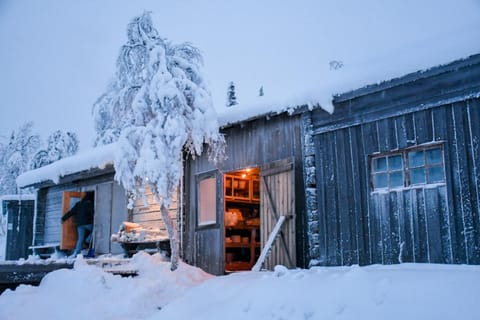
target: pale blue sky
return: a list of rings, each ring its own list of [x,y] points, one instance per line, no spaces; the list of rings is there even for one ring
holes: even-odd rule
[[[215,106],[220,110],[224,107],[228,82],[236,82],[239,107],[256,103],[259,86],[264,86],[265,100],[296,95],[307,89],[330,93],[384,80],[423,68],[480,52],[480,0],[418,0],[388,1],[372,0],[276,1],[272,0],[214,1],[190,0],[167,1],[159,0],[82,0],[0,0],[0,135],[6,135],[26,120],[33,120],[44,138],[55,129],[72,130],[79,134],[82,148],[90,146],[93,136],[92,105],[114,74],[118,50],[125,40],[125,27],[130,19],[145,10],[151,11],[154,22],[160,34],[175,42],[191,42],[204,53],[205,75],[210,83]],[[333,73],[327,64],[332,60],[343,60],[344,67],[341,72]]]

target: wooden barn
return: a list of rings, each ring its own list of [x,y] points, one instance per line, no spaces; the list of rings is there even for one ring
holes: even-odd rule
[[[128,198],[124,188],[114,180],[115,171],[112,164],[112,159],[115,149],[115,144],[96,148],[68,158],[63,159],[44,167],[24,173],[17,181],[22,187],[34,187],[37,191],[37,203],[34,221],[32,249],[40,253],[45,249],[59,249],[67,253],[75,247],[77,236],[74,222],[67,221],[61,224],[61,216],[67,211],[88,192],[94,192],[94,246],[96,255],[109,254],[120,254],[125,251],[120,242],[111,241],[112,235],[118,233],[120,228],[125,221],[138,224],[146,235],[142,235],[141,239],[135,238],[127,242],[147,245],[150,234],[161,235],[162,241],[166,238],[165,227],[158,208],[149,194],[135,202],[132,209],[127,209]],[[177,218],[177,205],[172,205],[171,209],[172,217]],[[158,238],[150,237],[151,243],[157,243]]]
[[[480,264],[480,54],[469,58],[336,96],[334,100],[335,109],[332,115],[319,108],[298,107],[294,112],[263,114],[222,127],[227,143],[227,161],[219,168],[215,168],[205,156],[185,160],[184,193],[184,226],[182,236],[183,260],[214,274],[250,269],[255,264],[279,221],[285,220],[263,266],[270,269],[277,263],[292,267],[382,264],[412,262]]]

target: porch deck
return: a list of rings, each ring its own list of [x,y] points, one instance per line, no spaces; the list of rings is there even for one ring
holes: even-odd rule
[[[73,269],[73,267],[75,260],[72,259],[65,262],[41,263],[29,263],[19,264],[15,262],[6,262],[0,263],[0,294],[5,290],[9,288],[14,289],[22,284],[33,285],[35,286],[40,284],[41,280],[49,273],[61,269]],[[85,259],[86,263],[101,268],[106,272],[107,272],[124,277],[131,276],[136,276],[139,271],[129,265],[130,259],[126,258],[102,258],[100,259]]]
[[[60,263],[38,264],[27,263],[21,264],[5,262],[0,264],[0,294],[7,288],[15,288],[21,284],[38,285],[43,278],[45,276],[50,272],[61,269],[73,269],[73,261],[70,263],[64,262]]]

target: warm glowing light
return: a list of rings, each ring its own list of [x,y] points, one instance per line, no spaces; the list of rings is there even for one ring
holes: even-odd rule
[[[246,171],[248,174],[251,170],[251,168],[247,168]]]
[[[246,174],[242,174],[242,178],[246,178],[248,176]]]

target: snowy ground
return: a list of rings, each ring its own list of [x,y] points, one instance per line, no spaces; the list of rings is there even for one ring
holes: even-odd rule
[[[59,270],[46,276],[39,287],[21,286],[14,291],[7,290],[0,297],[0,319],[148,319],[152,320],[167,319],[340,319],[480,319],[480,311],[478,307],[478,289],[480,285],[480,266],[467,266],[408,264],[388,266],[313,268],[309,270],[288,270],[279,266],[272,272],[246,272],[220,277],[214,277],[183,263],[175,273],[169,272],[169,264],[158,255],[150,256],[144,253],[135,255],[130,266],[139,270],[139,276],[132,278],[123,278],[106,273],[97,267],[87,265],[84,260],[78,259],[73,270]]]

